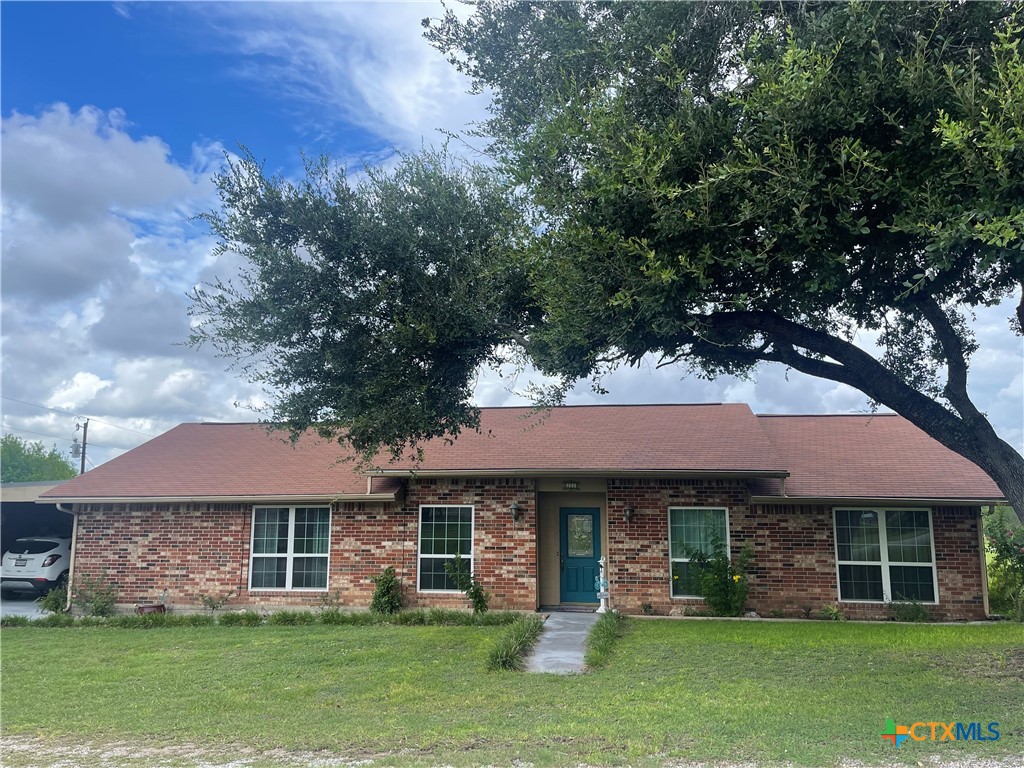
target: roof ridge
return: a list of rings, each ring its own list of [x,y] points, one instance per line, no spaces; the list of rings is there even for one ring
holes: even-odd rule
[[[539,411],[593,408],[655,408],[670,407],[674,408],[683,407],[717,407],[732,406],[749,408],[749,404],[737,402],[714,402],[700,403],[601,403],[567,404],[552,406],[513,405],[489,406],[479,406],[480,411],[519,410],[535,410]],[[199,421],[189,422],[181,422],[178,426],[194,425],[199,426],[271,426],[274,422],[261,422]]]

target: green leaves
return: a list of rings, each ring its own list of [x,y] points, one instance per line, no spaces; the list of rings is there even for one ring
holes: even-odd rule
[[[393,172],[369,171],[366,181],[353,185],[323,157],[308,164],[305,178],[297,182],[268,177],[249,155],[217,177],[223,208],[207,217],[223,248],[242,254],[248,263],[239,280],[201,286],[192,294],[193,345],[208,343],[240,363],[243,373],[266,387],[273,401],[269,416],[297,431],[313,425],[325,436],[340,436],[369,457],[383,444],[396,454],[418,441],[476,425],[476,412],[468,403],[478,366],[495,359],[530,314],[521,274],[506,256],[509,245],[522,237],[521,220],[491,172],[457,167],[440,154],[405,158]]]
[[[29,442],[12,434],[8,434],[0,438],[0,466],[3,482],[56,481],[76,477],[77,471],[70,461],[53,447],[48,451],[41,442]]]

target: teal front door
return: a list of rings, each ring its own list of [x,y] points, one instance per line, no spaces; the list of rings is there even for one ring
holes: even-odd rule
[[[600,510],[596,508],[560,508],[560,547],[561,601],[565,603],[598,603],[595,587],[595,579],[599,573],[598,559],[601,555],[600,536]]]

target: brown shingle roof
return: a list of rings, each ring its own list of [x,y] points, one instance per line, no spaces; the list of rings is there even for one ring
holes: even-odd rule
[[[883,498],[1001,498],[998,488],[980,469],[936,442],[898,416],[754,416],[746,404],[717,405],[593,406],[563,407],[540,413],[528,408],[483,408],[481,432],[464,432],[452,445],[436,439],[424,446],[423,462],[379,463],[383,472],[459,473],[464,472],[522,473],[728,473],[747,476],[792,474],[785,487],[789,496]],[[50,499],[257,498],[353,496],[367,494],[367,479],[336,443],[305,435],[293,447],[282,433],[269,434],[263,426],[248,424],[184,424],[44,494]],[[372,477],[374,493],[393,493],[401,486],[398,477]],[[754,481],[754,493],[777,495],[778,481],[763,479]]]
[[[285,433],[269,433],[263,426],[251,424],[191,424],[181,425],[94,469],[55,488],[43,496],[66,499],[111,498],[298,497],[317,497],[367,494],[367,478],[355,472],[354,463],[343,461],[346,454],[337,444],[319,439],[313,434],[303,436],[293,448]],[[376,478],[373,489],[374,493],[393,493],[399,482],[388,478]]]
[[[482,408],[480,432],[465,432],[450,446],[437,439],[425,445],[421,465],[409,459],[380,466],[384,472],[418,469],[423,472],[527,470],[609,472],[637,471],[670,472],[784,473],[786,468],[759,427],[757,419],[746,404],[705,404],[697,405],[569,406],[538,412],[531,408]]]
[[[902,417],[893,414],[792,416],[762,415],[758,417],[762,429],[791,473],[785,483],[788,496],[834,498],[1000,499],[1004,496],[993,481],[976,465],[940,444]],[[752,488],[753,494],[778,495],[779,482],[760,480]]]

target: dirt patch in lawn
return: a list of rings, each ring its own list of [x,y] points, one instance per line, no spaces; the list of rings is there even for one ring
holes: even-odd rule
[[[354,757],[323,752],[308,752],[281,750],[259,751],[248,747],[210,748],[189,744],[158,746],[123,742],[101,743],[60,743],[32,736],[1,736],[0,741],[0,763],[6,768],[299,768],[352,768],[360,766],[389,765],[445,766],[444,762],[432,763],[430,756],[415,752],[396,752]],[[961,756],[947,758],[936,756],[924,757],[912,764],[921,768],[1019,768],[1024,762],[1024,754],[1000,758]],[[660,764],[666,768],[764,768],[777,763],[687,761],[667,760]],[[834,768],[907,768],[907,762],[872,764],[855,761],[840,761]],[[532,768],[533,764],[517,760],[507,764],[512,768]],[[575,764],[571,768],[600,768],[592,765]],[[649,764],[659,764],[655,758]]]
[[[1024,682],[1024,648],[1020,648],[997,653],[986,653],[965,655],[954,665],[958,673],[962,674],[966,677],[1008,680],[1018,680]],[[935,665],[948,669],[950,665],[949,660]]]

